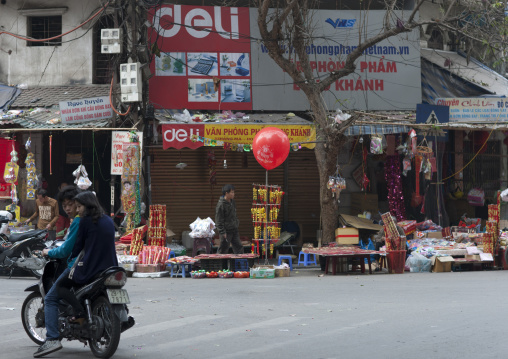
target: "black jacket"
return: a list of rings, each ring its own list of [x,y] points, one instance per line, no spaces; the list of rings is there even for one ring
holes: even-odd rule
[[[239,221],[237,217],[236,210],[236,205],[234,199],[229,202],[222,197],[218,201],[216,208],[215,223],[220,235],[226,234],[226,233],[238,230],[239,225]]]

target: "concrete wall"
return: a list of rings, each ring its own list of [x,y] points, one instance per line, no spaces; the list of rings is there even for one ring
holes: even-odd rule
[[[78,84],[91,84],[93,63],[92,42],[93,33],[88,24],[83,27],[63,37],[63,42],[61,46],[47,46],[33,47],[27,46],[27,42],[5,34],[0,35],[0,82],[13,85],[26,84],[30,87],[35,86],[48,86]],[[91,14],[100,9],[100,1],[64,0],[30,1],[26,0],[8,0],[4,5],[0,4],[0,31],[7,31],[23,36],[27,36],[27,16],[19,14],[18,9],[34,9],[66,7],[69,9],[62,15],[62,32],[66,32],[74,28],[89,18]],[[91,30],[80,38],[87,30]]]

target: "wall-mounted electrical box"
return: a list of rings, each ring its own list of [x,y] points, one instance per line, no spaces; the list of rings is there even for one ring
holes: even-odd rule
[[[121,97],[121,102],[138,102],[142,101],[142,86],[141,69],[140,71],[141,64],[138,62],[134,63],[128,63],[120,64],[120,75]]]
[[[122,46],[121,35],[122,33],[120,28],[116,29],[101,29],[101,53],[112,54],[122,53]]]

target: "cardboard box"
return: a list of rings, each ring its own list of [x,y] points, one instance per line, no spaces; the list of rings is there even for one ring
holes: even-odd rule
[[[271,279],[275,278],[275,271],[274,266],[258,266],[250,269],[250,278],[255,279]]]
[[[477,261],[481,261],[480,255],[479,254],[469,255],[467,253],[464,257],[465,259]]]
[[[426,232],[426,233],[425,237],[428,238],[440,239],[444,238],[441,231],[436,231],[438,232]]]
[[[337,243],[342,244],[358,244],[359,242],[359,233],[358,229],[354,228],[337,228],[335,232],[335,239]]]
[[[289,277],[290,275],[290,268],[284,268],[280,269],[275,269],[275,277]]]
[[[451,272],[451,268],[454,261],[454,257],[448,256],[439,257],[434,256],[431,258],[433,267],[432,272]]]
[[[141,273],[146,273],[161,272],[163,269],[163,265],[161,264],[136,264],[136,272]]]

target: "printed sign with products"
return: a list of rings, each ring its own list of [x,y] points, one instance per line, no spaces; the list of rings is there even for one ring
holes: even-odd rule
[[[130,132],[126,131],[112,131],[112,145],[111,168],[111,175],[122,175],[123,171],[123,148],[124,144],[129,143]],[[141,132],[136,132],[139,139],[140,147],[142,149],[143,133]]]

